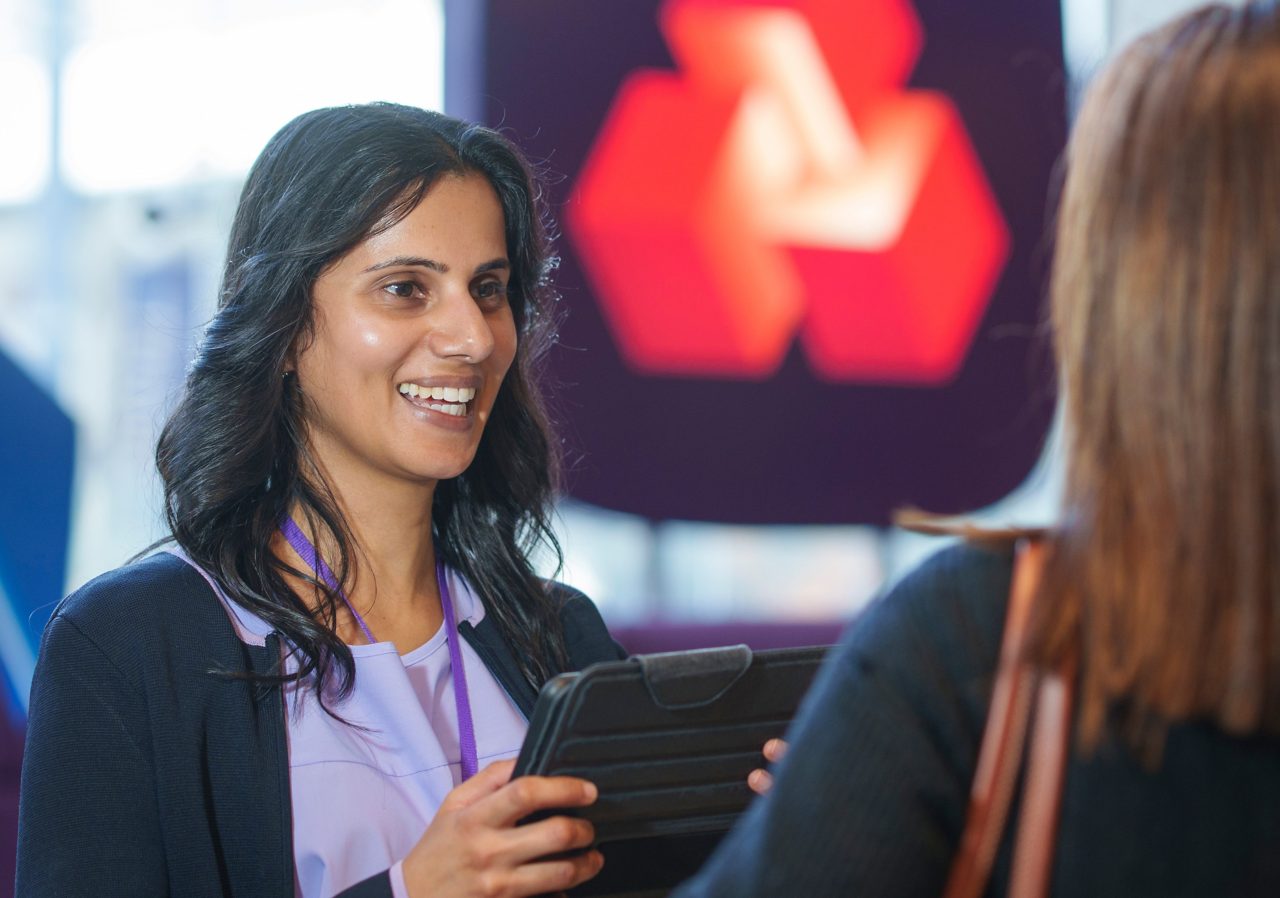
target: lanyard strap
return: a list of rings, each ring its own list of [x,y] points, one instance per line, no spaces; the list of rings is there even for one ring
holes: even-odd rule
[[[463,782],[476,774],[478,767],[478,757],[468,689],[452,599],[443,563],[437,560],[436,573],[450,660],[452,681],[456,707],[461,758],[461,773]],[[351,604],[330,568],[319,555],[315,547],[292,519],[286,515],[282,522],[280,530],[293,549],[312,569],[328,587],[340,597],[370,644],[377,642],[363,618]]]
[[[369,643],[374,644],[376,640],[362,617],[349,601],[329,566],[319,555],[315,547],[290,517],[284,517],[281,527],[281,532],[294,550],[312,569],[328,588],[339,596],[353,617]]]
[[[458,724],[462,782],[476,774],[478,766],[477,750],[465,671],[455,619],[454,607],[443,564],[437,560],[436,572],[446,631]]]

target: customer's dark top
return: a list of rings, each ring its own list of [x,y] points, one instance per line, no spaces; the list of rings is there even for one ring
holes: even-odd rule
[[[33,684],[20,805],[17,894],[21,896],[244,896],[248,898],[294,898],[294,878],[285,714],[280,690],[215,675],[210,671],[268,672],[280,653],[279,638],[270,635],[264,648],[240,642],[223,607],[199,572],[173,555],[162,553],[99,577],[61,603],[45,630]],[[622,656],[592,604],[579,593],[557,587],[571,669]],[[464,621],[459,629],[526,717],[537,699],[535,689],[521,678],[512,649],[486,619],[473,629]],[[385,871],[342,893],[347,898],[390,898],[390,879]]]
[[[817,681],[791,731],[792,750],[780,768],[773,792],[750,809],[699,877],[679,892],[679,898],[775,896],[940,896],[962,827],[994,676],[1010,581],[1011,554],[958,546],[941,552],[869,609],[847,633]],[[1176,726],[1170,733],[1159,772],[1152,773],[1114,744],[1087,760],[1074,759],[1067,772],[1051,893],[1060,896],[1161,896],[1280,896],[1280,745],[1271,740],[1230,738],[1208,724]],[[1011,840],[1006,832],[990,894],[1005,894]]]

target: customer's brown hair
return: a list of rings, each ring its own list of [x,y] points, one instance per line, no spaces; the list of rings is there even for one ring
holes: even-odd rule
[[[1232,733],[1280,732],[1280,11],[1272,2],[1202,8],[1137,41],[1108,67],[1087,94],[1069,145],[1052,280],[1052,317],[1064,396],[1067,446],[1064,516],[1043,584],[1032,654],[1050,664],[1075,647],[1081,652],[1080,741],[1088,749],[1112,728],[1151,746],[1171,723],[1203,718]]]

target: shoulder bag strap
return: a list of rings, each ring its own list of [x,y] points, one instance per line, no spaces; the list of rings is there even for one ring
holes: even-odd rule
[[[1009,898],[1039,898],[1048,895],[1066,765],[1069,754],[1077,657],[1073,654],[1059,670],[1041,672],[1035,700],[1035,718],[1029,751],[1027,776],[1021,804],[1009,890]]]
[[[1069,743],[1072,671],[1042,676],[1020,661],[1033,602],[1043,566],[1044,546],[1041,540],[1022,540],[1018,544],[997,673],[969,803],[965,826],[944,893],[945,898],[978,898],[987,887],[1017,781],[1033,705],[1036,711],[1030,765],[1019,824],[1010,890],[1011,898],[1033,898],[1047,893],[1063,774]]]

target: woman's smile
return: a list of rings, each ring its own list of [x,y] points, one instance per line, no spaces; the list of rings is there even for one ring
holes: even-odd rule
[[[397,388],[400,395],[417,411],[433,413],[421,416],[427,423],[459,429],[470,427],[474,422],[474,401],[478,391],[477,385],[458,386],[416,381],[401,382]],[[451,417],[453,421],[442,421],[437,418],[441,414]]]

